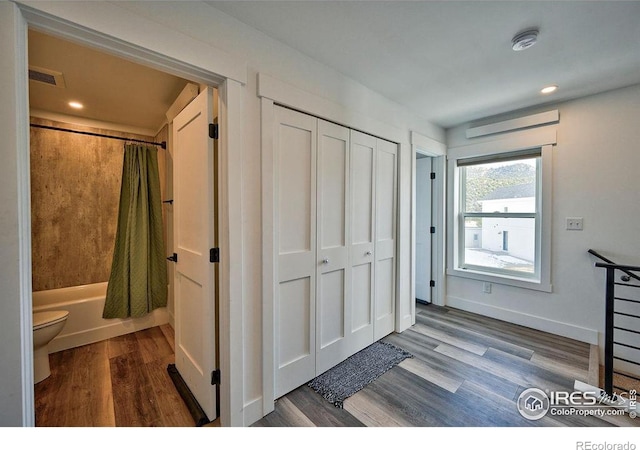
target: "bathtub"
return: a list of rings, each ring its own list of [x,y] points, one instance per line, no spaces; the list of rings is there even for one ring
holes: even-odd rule
[[[156,326],[172,322],[167,308],[158,308],[146,316],[139,318],[115,319],[102,319],[102,313],[106,296],[107,282],[93,284],[33,292],[33,312],[57,310],[65,310],[70,312],[62,332],[49,344],[49,352],[51,353],[92,343]]]

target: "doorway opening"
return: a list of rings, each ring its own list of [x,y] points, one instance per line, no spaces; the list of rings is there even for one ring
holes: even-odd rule
[[[172,119],[200,92],[211,91],[211,124],[218,114],[216,89],[30,29],[29,34],[30,110],[31,128],[32,245],[33,312],[71,309],[64,329],[51,343],[50,351],[65,353],[56,357],[57,362],[71,365],[72,370],[59,372],[68,375],[44,385],[35,385],[36,424],[45,404],[45,396],[62,387],[76,398],[83,398],[85,413],[78,420],[94,417],[101,423],[83,423],[84,426],[115,425],[134,426],[139,423],[130,414],[136,407],[115,404],[117,395],[113,393],[111,405],[104,390],[135,379],[145,380],[136,389],[162,404],[149,425],[179,426],[179,418],[172,413],[171,403],[182,400],[173,394],[160,398],[166,380],[170,380],[166,369],[182,334],[173,332],[182,307],[174,301],[174,263],[168,262],[168,304],[139,320],[102,319],[101,289],[106,289],[116,226],[124,141],[168,142],[167,150],[158,149],[162,207],[164,246],[168,256],[174,251],[175,215],[173,165],[179,148],[173,145]],[[100,375],[95,376],[77,362],[99,361]],[[70,389],[83,379],[94,384],[84,389],[84,398]],[[211,327],[217,344],[216,302],[211,300]],[[206,250],[218,246],[214,227]],[[216,394],[214,410],[207,415],[213,419],[220,413]],[[61,295],[74,295],[83,291],[82,297],[58,301]],[[216,172],[214,153],[211,149],[210,175]],[[106,398],[106,402],[92,401],[91,392]],[[213,178],[209,194],[213,200],[217,194]],[[82,103],[82,109],[71,109],[70,101]],[[117,423],[123,417],[134,423]],[[215,203],[209,211],[216,218]],[[98,411],[88,412],[91,405],[98,407]],[[82,353],[99,359],[82,358]],[[199,340],[192,332],[188,339]],[[217,292],[213,283],[211,297]],[[72,427],[77,423],[59,424]],[[123,396],[124,401],[136,396]],[[187,386],[195,381],[186,379]],[[216,348],[212,355],[220,356]]]
[[[416,151],[415,170],[415,293],[415,302],[422,304],[428,304],[432,302],[432,289],[435,283],[432,273],[432,237],[434,233],[432,208],[433,202],[433,168],[433,158]]]

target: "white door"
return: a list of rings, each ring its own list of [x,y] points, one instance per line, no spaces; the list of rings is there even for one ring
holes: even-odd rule
[[[216,362],[215,347],[215,287],[214,266],[209,259],[209,251],[214,245],[214,160],[213,141],[209,136],[208,129],[213,120],[213,100],[211,87],[192,101],[173,121],[174,151],[174,250],[177,254],[177,262],[175,266],[175,348],[176,368],[210,420],[216,419],[216,389],[211,384],[211,375]]]
[[[350,353],[354,353],[366,347],[374,342],[374,247],[375,225],[375,193],[376,138],[360,132],[352,131],[351,136],[350,174],[351,206],[350,216],[351,222],[350,245],[351,283],[351,319],[347,329]]]
[[[375,224],[375,303],[374,342],[393,332],[395,325],[396,259],[396,222],[397,144],[377,139],[376,181]]]
[[[332,367],[351,355],[345,335],[345,331],[351,322],[350,268],[348,247],[349,239],[349,139],[350,132],[347,128],[318,119],[317,178],[317,235],[316,324],[317,328],[316,347],[316,374],[320,374]]]
[[[316,336],[315,280],[317,267],[316,254],[316,156],[317,118],[276,106],[274,110],[274,198],[274,250],[277,261],[274,310],[275,348],[275,397],[280,397],[315,377]]]
[[[430,175],[432,170],[432,158],[418,154],[416,161],[416,180],[415,229],[415,294],[416,300],[423,302],[431,302],[431,289],[430,285],[431,275],[431,218],[432,214],[431,207],[431,199],[432,183]]]

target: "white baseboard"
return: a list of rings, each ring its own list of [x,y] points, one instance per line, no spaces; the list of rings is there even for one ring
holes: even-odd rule
[[[93,343],[153,327],[165,324],[170,322],[170,316],[165,308],[159,308],[148,315],[144,317],[132,319],[125,319],[112,324],[80,331],[75,333],[61,335],[52,340],[48,347],[49,353],[52,353]]]
[[[505,321],[561,336],[596,345],[598,344],[598,331],[537,316],[527,314],[512,310],[502,308],[457,297],[447,296],[446,301],[446,305],[451,307]]]
[[[262,412],[263,402],[262,395],[244,405],[243,417],[245,426],[249,426],[262,418],[263,416]]]

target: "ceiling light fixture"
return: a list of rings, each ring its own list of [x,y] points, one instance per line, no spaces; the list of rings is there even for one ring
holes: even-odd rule
[[[84,106],[80,103],[76,101],[71,101],[67,104],[71,107],[75,109],[82,109],[83,107]]]
[[[537,41],[538,36],[539,32],[538,29],[531,29],[518,33],[512,40],[512,49],[515,51],[521,51],[529,48],[533,46]]]
[[[540,92],[543,94],[548,94],[553,92],[557,90],[559,86],[555,85],[551,85],[543,88]]]

